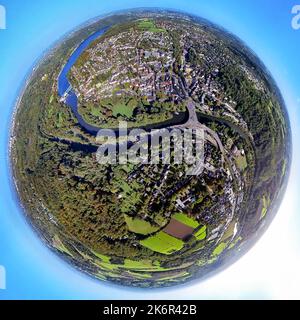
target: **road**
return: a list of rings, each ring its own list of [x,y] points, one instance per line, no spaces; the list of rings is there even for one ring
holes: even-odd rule
[[[189,117],[186,123],[179,125],[172,126],[169,128],[174,129],[198,129],[202,130],[207,134],[211,136],[216,141],[219,148],[223,155],[224,157],[225,151],[224,147],[217,133],[203,124],[199,122],[196,111],[196,106],[195,102],[191,99],[189,99],[187,106],[188,111],[189,113]],[[209,140],[209,138],[206,139]]]

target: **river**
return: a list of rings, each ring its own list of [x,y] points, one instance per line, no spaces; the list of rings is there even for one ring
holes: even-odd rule
[[[74,90],[73,90],[68,78],[68,74],[69,72],[85,49],[87,49],[90,44],[105,33],[110,27],[106,27],[96,32],[91,35],[80,44],[74,51],[63,68],[58,78],[58,93],[60,97],[64,97],[66,94],[65,104],[71,108],[80,125],[87,131],[92,135],[96,135],[100,128],[89,124],[85,121],[78,111],[78,99]]]

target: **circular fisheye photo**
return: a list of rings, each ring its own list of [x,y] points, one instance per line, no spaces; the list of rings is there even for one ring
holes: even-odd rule
[[[205,278],[223,269],[235,261],[251,248],[267,228],[275,215],[285,191],[291,162],[291,140],[289,120],[283,99],[272,77],[260,59],[237,37],[208,21],[192,15],[166,10],[130,10],[116,13],[96,19],[78,28],[55,44],[35,67],[18,101],[13,118],[10,148],[12,172],[18,195],[26,217],[41,239],[50,248],[76,268],[100,281],[111,281],[122,285],[148,288],[172,286]]]

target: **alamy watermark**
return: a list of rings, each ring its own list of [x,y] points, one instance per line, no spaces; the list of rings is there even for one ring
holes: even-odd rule
[[[0,290],[2,290],[6,289],[6,272],[5,268],[1,265],[0,266]]]
[[[6,8],[2,5],[0,5],[0,29],[4,30],[5,28],[6,30]]]
[[[293,16],[291,24],[293,29],[298,30],[300,29],[300,4],[298,5],[293,6],[292,11]]]
[[[160,129],[152,129],[150,132],[142,129],[132,129],[130,132],[126,122],[120,122],[118,130],[106,129],[100,130],[97,135],[97,142],[101,144],[97,151],[96,157],[98,163],[103,164],[128,164],[128,163],[145,165],[172,164],[184,165],[186,170],[186,175],[200,175],[204,167],[204,151],[205,133],[203,128],[192,128],[176,127]]]

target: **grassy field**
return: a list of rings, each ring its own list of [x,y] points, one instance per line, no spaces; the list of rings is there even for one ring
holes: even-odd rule
[[[96,107],[92,107],[90,112],[91,112],[92,115],[96,117],[100,117],[102,115],[101,110],[99,106],[94,106]]]
[[[166,280],[170,280],[179,278],[187,276],[189,276],[189,273],[185,271],[181,272],[177,274],[172,275],[160,278],[159,280],[162,281]]]
[[[235,160],[238,167],[241,171],[245,170],[247,167],[248,166],[246,157],[242,155],[240,155],[236,157]]]
[[[124,103],[118,103],[120,104],[116,104],[113,108],[113,116],[117,117],[119,115],[124,116],[128,118],[130,118],[134,115],[133,114],[134,109],[130,106],[129,106]]]
[[[61,128],[63,126],[64,122],[64,118],[63,113],[59,112],[57,115],[57,120],[56,124],[57,128]]]
[[[125,181],[123,181],[120,186],[120,187],[123,191],[125,194],[130,194],[132,191],[131,185],[130,187],[129,184]]]
[[[242,237],[238,237],[232,242],[231,242],[228,248],[228,249],[232,249],[233,248],[241,241],[242,241]]]
[[[207,229],[206,226],[204,226],[200,228],[194,235],[198,241],[203,240],[206,238],[207,232],[206,233]]]
[[[118,265],[115,265],[110,263],[100,262],[96,261],[95,263],[97,263],[95,264],[102,268],[109,271],[118,270]]]
[[[148,222],[144,220],[136,218],[133,218],[125,214],[124,217],[127,224],[128,228],[131,232],[134,232],[139,234],[146,235],[154,232],[158,230],[159,228],[160,227],[155,227],[153,226]]]
[[[268,209],[270,205],[270,200],[269,196],[264,195],[262,201],[263,206],[261,215],[261,219],[262,219],[266,216]]]
[[[55,236],[53,239],[53,246],[58,250],[61,252],[62,252],[71,256],[73,256],[71,252],[68,249],[63,243],[59,237],[60,236],[56,235]]]
[[[146,247],[153,251],[168,255],[181,249],[183,248],[184,242],[169,235],[162,231],[157,234],[156,235],[140,241],[141,244]]]
[[[287,160],[285,159],[283,163],[281,175],[282,175],[283,178],[286,172],[287,166]]]
[[[224,251],[227,246],[227,244],[228,243],[223,242],[219,243],[217,247],[214,250],[212,254],[213,257],[217,257],[218,256]]]
[[[199,223],[193,219],[188,217],[188,216],[182,213],[177,213],[171,217],[178,221],[184,224],[193,228],[197,228],[199,225]]]
[[[151,279],[152,277],[152,275],[147,273],[141,273],[130,271],[127,272],[136,278],[141,279]]]
[[[138,261],[129,259],[125,259],[124,261],[124,265],[122,267],[130,269],[141,269],[141,270],[157,268],[158,267],[153,265],[151,260],[140,260]]]
[[[144,31],[155,32],[166,32],[166,30],[161,28],[157,28],[154,22],[150,20],[143,20],[138,24],[138,28]]]
[[[159,261],[143,260],[138,260],[125,259],[123,264],[114,264],[110,262],[110,258],[107,256],[93,252],[96,256],[103,261],[94,261],[95,264],[100,267],[107,271],[118,271],[127,270],[133,274],[139,272],[140,277],[148,278],[150,272],[166,272],[175,270],[179,270],[188,266],[190,264],[185,264],[179,267],[171,267],[169,268],[161,267]]]
[[[91,252],[97,257],[100,258],[103,262],[110,263],[110,257],[100,254],[94,251]]]
[[[220,241],[223,242],[228,239],[233,237],[236,223],[236,221],[232,221],[228,226],[227,229],[222,237]]]

